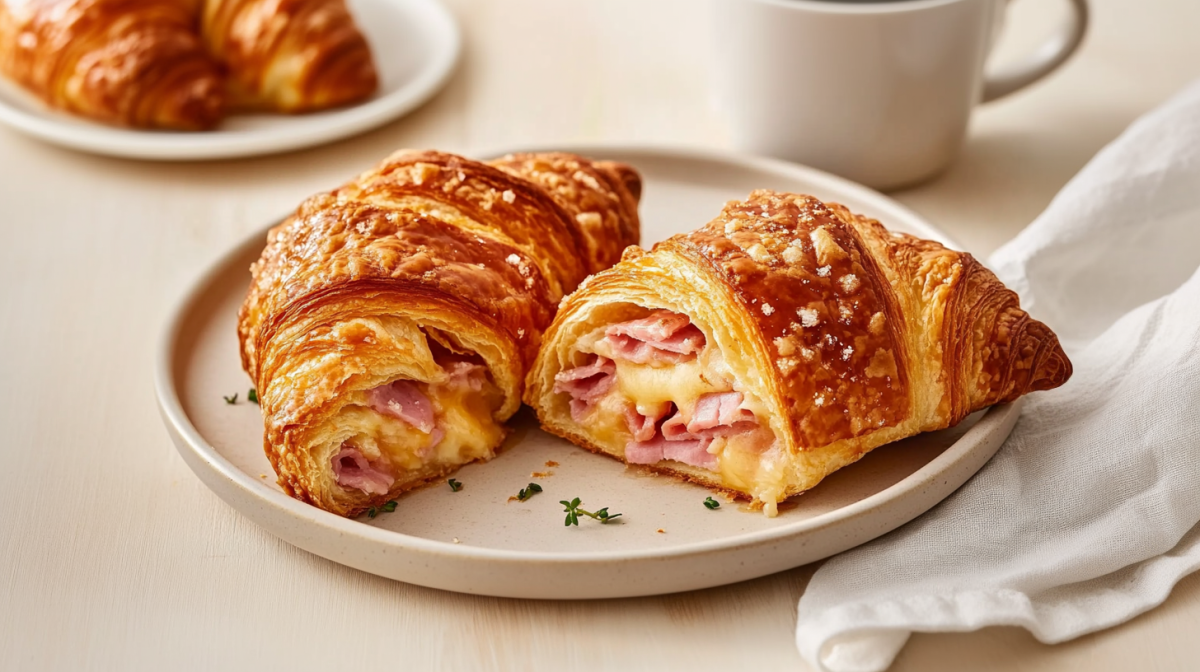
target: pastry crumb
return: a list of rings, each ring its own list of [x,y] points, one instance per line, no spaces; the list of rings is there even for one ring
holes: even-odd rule
[[[548,477],[553,475],[553,471],[535,471],[531,473],[531,477],[537,478],[541,478]]]
[[[451,539],[454,544],[459,544],[461,543],[459,539],[457,537],[455,537]]]
[[[659,528],[658,530],[657,528],[657,533],[661,534],[665,534],[665,530],[663,528]]]
[[[544,466],[545,466],[550,468],[559,466],[558,462],[551,460],[547,460],[549,461],[546,461]]]

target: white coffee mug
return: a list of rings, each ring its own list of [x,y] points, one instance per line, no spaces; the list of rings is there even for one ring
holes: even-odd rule
[[[1088,22],[1087,0],[1071,0],[1071,18],[1033,55],[1006,72],[985,75],[984,67],[1008,0],[895,0],[864,3],[832,0],[715,0],[713,92],[731,126],[733,144],[741,150],[788,159],[820,168],[880,189],[890,189],[923,181],[947,167],[962,145],[972,108],[979,102],[997,99],[1040,79],[1061,65],[1081,43]]]

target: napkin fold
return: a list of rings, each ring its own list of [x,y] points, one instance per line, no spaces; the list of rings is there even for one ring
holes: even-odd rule
[[[1140,119],[1097,155],[1060,193],[1038,219],[991,258],[989,266],[1021,296],[1023,306],[1057,332],[1074,365],[1074,377],[1059,389],[1031,394],[1014,431],[993,459],[961,489],[922,517],[880,539],[831,559],[815,573],[798,606],[797,646],[813,668],[833,672],[875,672],[888,668],[913,631],[969,631],[992,625],[1021,625],[1043,642],[1056,643],[1118,624],[1161,604],[1179,579],[1200,568],[1200,253],[1200,82],[1196,82],[1159,108]]]

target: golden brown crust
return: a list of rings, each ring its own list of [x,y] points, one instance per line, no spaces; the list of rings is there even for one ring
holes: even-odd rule
[[[777,393],[783,397],[793,435],[800,449],[822,445],[904,420],[909,413],[907,379],[900,331],[904,328],[891,288],[853,229],[816,198],[795,198],[756,191],[747,201],[729,203],[719,217],[700,230],[664,241],[663,247],[706,266],[708,271],[717,274],[756,324],[757,346],[767,352]]]
[[[531,180],[543,188],[578,224],[585,234],[584,241],[590,262],[586,272],[595,273],[617,264],[625,247],[639,243],[640,228],[637,207],[641,192],[641,179],[637,172],[625,164],[609,161],[591,161],[571,153],[525,153],[505,156],[489,163],[501,170]]]
[[[765,404],[769,417],[759,418],[773,429],[788,463],[777,492],[783,496],[800,493],[877,446],[921,432],[950,427],[975,410],[1065,383],[1072,369],[1053,332],[1021,310],[1016,295],[970,255],[946,249],[938,243],[887,231],[881,224],[812,197],[759,190],[743,201],[729,202],[719,216],[703,228],[665,240],[648,253],[631,247],[620,264],[595,276],[564,301],[527,380],[526,399],[549,431],[596,450],[622,454],[624,446],[602,446],[570,418],[564,394],[554,393],[554,375],[582,361],[574,342],[599,327],[629,315],[617,306],[631,305],[684,313],[704,332],[710,347],[718,347],[741,388]],[[711,486],[730,487],[718,474],[675,463],[660,466]]]
[[[7,9],[0,2],[0,69],[51,106],[110,124],[146,128],[201,130],[215,127],[224,111],[225,96],[218,66],[207,55],[197,35],[194,8],[188,0],[32,0],[21,8]]]
[[[313,111],[351,104],[369,98],[378,87],[378,77],[368,43],[357,27],[343,0],[204,0],[202,34],[209,50],[228,70],[231,103],[237,109],[263,109],[291,113]]]
[[[441,375],[430,356],[427,339],[450,351],[478,357],[503,397],[493,416],[501,423],[518,409],[524,374],[563,294],[572,290],[596,262],[587,254],[589,236],[555,199],[531,181],[486,164],[439,152],[401,151],[336,190],[307,199],[287,221],[271,230],[261,259],[252,266],[252,284],[240,312],[238,329],[243,365],[256,384],[265,421],[264,446],[287,492],[342,515],[369,507],[446,471],[408,473],[383,497],[343,491],[332,484],[326,457],[312,447],[351,396],[397,378],[431,381]],[[585,158],[575,158],[587,169],[594,169]]]

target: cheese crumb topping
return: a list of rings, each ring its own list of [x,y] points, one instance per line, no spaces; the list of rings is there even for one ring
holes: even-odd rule
[[[819,324],[820,320],[820,316],[816,310],[811,308],[802,308],[797,310],[797,313],[801,320],[801,325],[804,327],[813,327]]]

